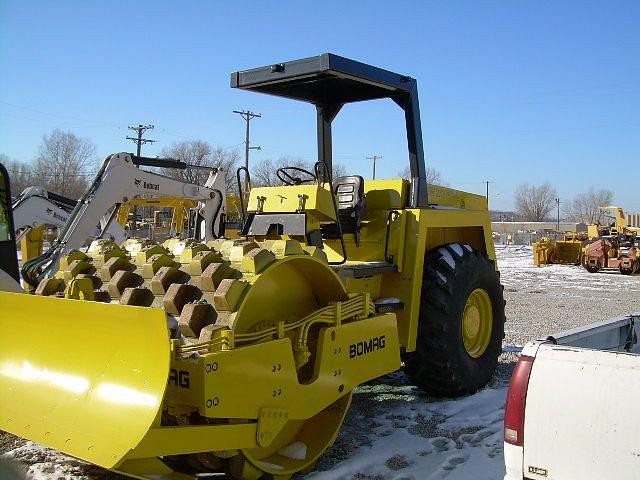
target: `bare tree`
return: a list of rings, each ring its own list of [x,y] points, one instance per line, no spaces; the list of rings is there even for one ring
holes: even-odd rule
[[[427,165],[426,170],[426,175],[427,183],[442,186],[447,185],[442,179],[441,172],[434,168]],[[397,173],[399,177],[409,180],[411,179],[411,174],[410,167],[407,165],[404,169]]]
[[[78,137],[70,132],[64,132],[59,129],[55,129],[48,135],[43,136],[35,162],[34,179],[38,185],[56,193],[72,198],[78,198],[88,186],[88,181],[95,166],[95,155],[96,147],[90,139]]]
[[[215,149],[207,142],[200,140],[190,140],[172,144],[171,146],[162,150],[161,154],[162,156],[182,161],[192,166],[209,168],[218,167],[222,168],[225,176],[227,190],[232,191],[235,184],[235,171],[239,158],[239,154],[236,150],[231,151],[227,151],[219,147]],[[209,175],[209,170],[201,168],[189,168],[182,170],[165,168],[161,170],[163,174],[181,181],[198,185],[204,185]]]
[[[8,170],[10,182],[11,192],[14,197],[19,195],[25,188],[34,184],[33,171],[33,167],[31,164],[11,159],[5,154],[0,154],[0,161],[6,168]]]
[[[332,178],[335,179],[344,176],[348,175],[346,166],[344,164],[338,163],[333,163],[332,168]]]
[[[523,221],[542,221],[547,219],[555,204],[554,200],[556,196],[556,191],[547,181],[539,186],[530,186],[526,183],[519,186],[515,193],[515,200],[517,213]]]
[[[237,179],[236,174],[238,166],[240,162],[240,153],[236,150],[225,150],[218,146],[213,152],[214,162],[215,165],[222,168],[224,172],[227,192],[232,193],[232,192],[237,193]]]
[[[613,199],[613,192],[607,189],[595,190],[593,186],[586,192],[578,195],[569,203],[565,204],[565,214],[570,221],[581,222],[588,224],[599,224],[603,222],[606,213],[598,208],[602,206],[607,206],[611,204]]]
[[[314,173],[314,164],[299,157],[283,156],[276,160],[270,159],[265,159],[257,163],[254,167],[251,173],[251,178],[253,186],[276,186],[282,183],[278,178],[276,173],[279,168],[286,167],[295,167],[304,169],[310,172]],[[346,167],[339,163],[332,164],[332,178],[337,178],[346,175]]]

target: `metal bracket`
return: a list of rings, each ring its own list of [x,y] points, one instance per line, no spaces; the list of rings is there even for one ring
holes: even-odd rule
[[[635,315],[630,315],[630,322],[628,327],[627,338],[624,347],[625,351],[629,352],[633,346],[637,344],[637,336],[635,328],[636,321],[640,318]]]
[[[94,300],[93,283],[90,278],[74,278],[69,284],[65,292],[65,298],[69,299]]]
[[[306,201],[308,198],[308,196],[304,194],[300,194],[298,195],[299,205],[297,211],[297,213],[303,213],[305,210]]]
[[[262,447],[267,447],[272,442],[288,421],[288,409],[269,408],[263,407],[260,410],[256,435],[257,444]]]
[[[264,204],[266,200],[266,197],[262,196],[258,196],[257,199],[257,210],[256,208],[257,213],[262,213],[264,208]]]
[[[389,255],[389,245],[391,226],[392,222],[396,219],[400,217],[400,213],[396,210],[390,210],[387,215],[385,239],[384,257],[387,262],[391,264],[395,263],[393,255]]]

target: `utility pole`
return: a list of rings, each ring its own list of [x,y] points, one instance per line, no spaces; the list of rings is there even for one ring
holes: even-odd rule
[[[489,187],[490,183],[494,183],[492,181],[486,180],[482,183],[485,183],[486,185],[486,195],[487,205],[489,201]]]
[[[127,136],[126,139],[133,141],[137,146],[137,151],[136,155],[140,158],[141,152],[141,146],[148,143],[151,144],[158,140],[146,139],[142,138],[145,131],[154,129],[154,125],[145,125],[139,124],[136,126],[128,126],[128,130],[132,130],[137,132],[137,137],[131,137]],[[137,208],[134,204],[133,213],[133,228],[134,233],[137,227]]]
[[[245,167],[249,170],[249,150],[259,150],[262,148],[259,146],[250,146],[250,121],[254,118],[261,118],[261,114],[252,112],[248,110],[244,111],[239,111],[235,110],[232,112],[238,114],[246,121],[245,144]],[[245,194],[248,189],[248,185],[245,180]]]
[[[158,140],[147,139],[141,138],[146,130],[150,130],[154,129],[154,125],[144,125],[140,124],[136,126],[129,126],[128,129],[132,130],[137,132],[137,137],[131,137],[127,136],[126,138],[133,141],[137,146],[137,156],[140,156],[141,152],[141,147],[143,144],[152,143],[156,142]]]
[[[383,158],[381,157],[383,156],[374,155],[371,157],[366,157],[366,159],[372,160],[373,164],[373,175],[372,179],[375,180],[376,176],[376,161]]]
[[[555,200],[557,206],[557,220],[556,231],[559,232],[560,214],[560,204],[561,202],[559,197],[555,198]]]

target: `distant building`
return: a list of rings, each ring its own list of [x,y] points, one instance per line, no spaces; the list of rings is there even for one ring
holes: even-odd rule
[[[518,217],[517,213],[513,211],[490,210],[490,219],[492,222],[507,221],[515,221]]]

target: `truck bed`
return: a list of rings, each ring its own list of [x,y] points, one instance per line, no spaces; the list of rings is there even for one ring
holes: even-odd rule
[[[530,372],[524,394],[524,427],[520,437],[521,446],[505,440],[506,480],[539,479],[567,480],[572,479],[640,479],[640,445],[637,441],[640,412],[633,401],[640,396],[640,351],[635,330],[639,315],[632,315],[553,335],[546,339],[528,343],[523,350],[524,361],[530,361]],[[513,417],[505,414],[505,429]],[[512,401],[513,380],[507,404]]]

